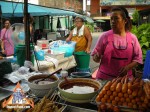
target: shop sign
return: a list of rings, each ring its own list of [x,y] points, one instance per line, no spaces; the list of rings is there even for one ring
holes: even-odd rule
[[[15,88],[13,93],[9,98],[8,100],[5,99],[2,104],[2,107],[5,108],[5,107],[10,109],[11,108],[34,108],[34,102],[26,97],[19,83],[20,82],[18,82]]]

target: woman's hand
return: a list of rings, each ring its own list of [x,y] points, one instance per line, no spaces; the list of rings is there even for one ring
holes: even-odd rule
[[[93,60],[98,63],[100,62],[100,57],[98,53],[93,55]]]
[[[127,75],[127,73],[129,69],[129,67],[127,66],[122,67],[119,71],[119,76],[123,76]]]
[[[86,48],[85,52],[89,54],[91,53],[89,48]]]
[[[66,42],[69,42],[70,40],[69,36],[66,40]]]
[[[2,54],[5,54],[5,50],[3,49],[1,50]]]

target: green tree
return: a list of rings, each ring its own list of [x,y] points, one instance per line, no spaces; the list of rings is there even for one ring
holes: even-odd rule
[[[132,15],[133,21],[133,22],[138,25],[139,19],[139,14],[137,10],[136,9]]]

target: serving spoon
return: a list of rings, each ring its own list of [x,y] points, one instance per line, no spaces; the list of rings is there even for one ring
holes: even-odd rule
[[[48,75],[48,76],[34,82],[37,84],[38,84],[39,81],[43,81],[48,78],[55,74],[56,73],[62,70],[62,69],[63,68],[59,69],[56,71]]]

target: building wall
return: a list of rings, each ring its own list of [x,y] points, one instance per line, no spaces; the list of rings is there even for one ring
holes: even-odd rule
[[[38,5],[40,0],[28,0],[28,3],[34,4]],[[11,1],[16,2],[24,2],[24,0],[4,0],[6,1],[10,1],[13,2]]]
[[[100,13],[100,5],[99,1],[101,0],[91,0],[91,8],[89,9],[91,9],[90,13],[91,11],[91,16],[99,15]]]
[[[58,8],[63,9],[69,9],[76,12],[81,12],[83,8],[83,0],[28,0],[28,3],[39,5],[50,7]],[[24,0],[5,0],[7,1],[11,1],[18,2],[19,1],[20,2],[24,2]]]
[[[65,9],[69,9],[76,12],[80,12],[82,9],[82,0],[39,0],[39,5],[43,5],[44,6],[58,8]]]
[[[60,8],[58,7],[62,8],[64,5],[64,0],[39,0],[39,5],[41,5],[51,7]]]
[[[137,0],[131,0],[130,2],[126,0],[116,0],[117,1],[115,2],[117,3],[113,4],[115,3],[110,1],[114,1],[114,0],[91,0],[91,6],[90,10],[92,18],[93,17],[102,15],[100,16],[107,16],[107,14],[114,5],[118,3],[121,3],[119,5],[122,5],[127,8],[134,8],[138,10],[142,10],[150,8],[150,5],[147,4],[145,5],[137,4],[136,1]],[[106,2],[109,1],[108,4],[103,4],[104,1]],[[100,14],[100,13],[100,8],[102,12],[102,14]],[[126,5],[123,3],[126,2]],[[148,2],[149,4],[150,4],[150,2]],[[119,1],[121,2],[117,2],[118,1]],[[128,5],[131,4],[133,5]],[[134,5],[135,3],[136,5]],[[121,4],[122,3],[124,4]],[[101,5],[102,4],[104,5]]]

